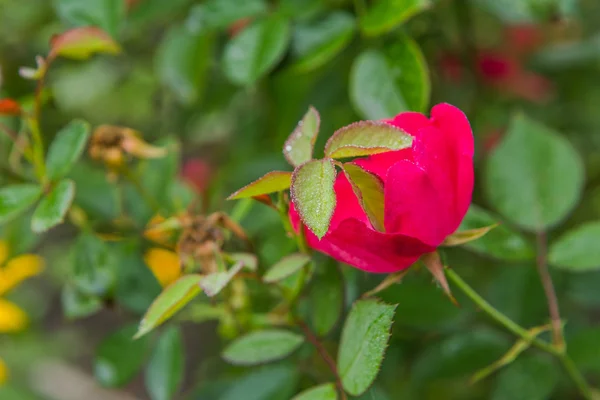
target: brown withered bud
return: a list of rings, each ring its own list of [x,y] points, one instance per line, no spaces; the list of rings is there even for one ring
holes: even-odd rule
[[[89,152],[90,156],[94,159],[102,162],[111,168],[117,169],[122,166],[125,160],[125,155],[129,154],[138,158],[146,159],[149,158],[159,158],[166,155],[166,149],[150,145],[143,140],[139,132],[130,128],[108,125],[101,125],[94,130],[90,143]]]
[[[195,216],[188,216],[183,223],[186,227],[181,234],[177,247],[178,252],[183,260],[191,258],[199,262],[203,273],[209,274],[218,271],[217,256],[221,251],[223,245],[226,239],[225,231],[229,231],[240,238],[247,241],[248,239],[242,228],[225,214],[221,212],[217,212],[206,216],[199,215]]]

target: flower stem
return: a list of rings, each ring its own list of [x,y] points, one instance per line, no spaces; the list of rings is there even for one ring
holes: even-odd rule
[[[457,287],[483,311],[489,316],[512,333],[540,349],[557,357],[570,377],[586,400],[592,400],[592,393],[591,389],[571,359],[567,354],[564,346],[553,345],[539,339],[534,336],[524,328],[517,324],[490,304],[477,293],[457,274],[452,269],[446,268],[446,274],[450,281]]]
[[[548,268],[547,261],[547,242],[545,232],[539,232],[536,234],[537,250],[536,264],[544,290],[547,299],[552,328],[554,346],[562,350],[565,346],[559,309],[556,293]]]

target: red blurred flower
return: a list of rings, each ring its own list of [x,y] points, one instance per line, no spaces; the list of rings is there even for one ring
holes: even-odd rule
[[[228,30],[230,38],[232,38],[236,36],[247,26],[252,22],[252,18],[243,18],[238,20],[231,25]]]
[[[386,122],[405,131],[414,137],[412,148],[379,154],[355,161],[357,165],[378,176],[384,184],[384,216],[385,232],[376,231],[369,221],[344,174],[338,174],[335,185],[337,203],[328,233],[320,240],[306,228],[305,231],[309,245],[315,249],[367,272],[386,273],[406,269],[422,255],[433,251],[451,234],[457,229],[470,204],[473,187],[473,136],[467,117],[458,109],[446,103],[433,107],[430,119],[420,113],[408,112],[400,114]],[[299,224],[299,217],[292,203],[290,211],[290,217],[295,229]]]
[[[208,163],[201,159],[190,159],[184,163],[181,172],[182,178],[191,185],[199,193],[203,193],[209,185],[212,174],[212,167]]]

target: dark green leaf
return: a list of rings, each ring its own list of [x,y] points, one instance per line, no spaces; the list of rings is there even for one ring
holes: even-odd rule
[[[407,148],[412,145],[412,137],[403,131],[386,123],[373,121],[360,121],[339,129],[330,137],[325,147],[325,153],[328,157],[337,158],[354,157],[365,156]]]
[[[223,353],[223,358],[230,363],[238,365],[255,365],[280,359],[286,357],[298,348],[304,341],[304,337],[298,334],[292,332],[279,329],[274,329],[270,330],[256,331],[247,334],[237,339],[226,347]]]
[[[350,79],[350,98],[354,107],[360,115],[367,119],[376,120],[392,117],[403,111],[419,111],[423,112],[429,101],[430,91],[430,83],[427,65],[421,52],[416,43],[409,39],[404,38],[386,47],[385,52],[370,50],[365,51],[356,58],[352,67]]]
[[[221,400],[287,400],[292,397],[298,378],[296,374],[296,367],[278,365],[251,370],[253,371],[228,384],[228,390],[217,399]]]
[[[191,301],[195,297],[200,293],[201,289],[199,285],[204,276],[198,275],[185,275],[164,289],[162,293],[156,298],[144,316],[140,324],[136,337],[141,337],[165,321]]]
[[[92,218],[112,219],[117,217],[119,210],[118,196],[117,187],[108,181],[107,175],[103,169],[99,168],[95,168],[89,164],[80,161],[77,167],[72,170],[68,176],[74,181],[77,189],[75,195],[74,204],[80,207]]]
[[[367,35],[371,36],[380,35],[390,31],[410,18],[414,15],[422,11],[431,5],[431,0],[377,0],[361,18],[360,23],[361,30]]]
[[[148,341],[146,337],[139,340],[132,339],[136,329],[136,325],[128,325],[104,338],[96,350],[94,362],[94,374],[97,380],[101,385],[109,387],[118,387],[126,384],[133,379],[143,365],[148,347]]]
[[[268,6],[264,0],[245,0],[241,2],[237,0],[210,0],[192,8],[190,15],[187,21],[187,25],[196,29],[220,29],[228,27],[235,22],[241,19],[259,16],[268,12]]]
[[[90,233],[82,233],[73,244],[72,271],[73,282],[78,291],[87,296],[105,296],[112,291],[115,280],[115,270],[114,266],[115,260],[107,244],[102,241],[98,236]]]
[[[352,186],[353,190],[359,201],[363,209],[367,215],[373,227],[380,232],[385,232],[384,217],[384,190],[383,183],[379,177],[363,169],[355,164],[347,163],[342,167],[345,173]]]
[[[67,283],[63,288],[61,297],[63,312],[66,318],[71,319],[75,319],[89,316],[94,314],[102,308],[103,304],[101,300],[96,296],[84,294],[73,285]]]
[[[223,69],[226,76],[234,83],[241,85],[251,85],[272,70],[285,54],[290,38],[290,29],[288,21],[276,16],[259,20],[253,23],[232,39],[225,47],[223,59]]]
[[[59,17],[72,26],[97,26],[108,32],[111,36],[115,37],[118,33],[124,20],[126,12],[125,1],[119,0],[87,0],[83,2],[79,0],[54,0],[53,3]]]
[[[0,189],[0,223],[3,223],[18,216],[28,208],[39,198],[42,193],[42,190],[40,186],[33,184],[16,184],[6,186]]]
[[[313,387],[306,390],[295,396],[292,400],[337,400],[337,393],[335,385],[336,384],[330,383]]]
[[[340,343],[337,365],[344,389],[353,396],[357,396],[366,391],[376,378],[386,349],[393,320],[395,305],[388,305],[372,300],[361,300],[355,302],[345,322]]]
[[[75,193],[75,185],[73,181],[68,179],[63,179],[57,183],[54,187],[40,202],[36,208],[33,215],[31,225],[33,231],[37,233],[42,233],[63,222],[64,218],[72,203]]]
[[[235,192],[228,197],[228,200],[246,198],[282,191],[287,189],[291,186],[292,172],[273,171],[268,173],[262,177]]]
[[[559,371],[556,365],[547,356],[541,355],[523,355],[499,372],[491,398],[493,400],[543,400],[548,399],[557,383],[559,376]]]
[[[292,39],[292,52],[297,60],[291,67],[294,71],[303,72],[307,72],[315,69],[325,64],[331,60],[345,48],[351,42],[355,29],[355,21],[352,15],[343,11],[335,11],[328,14],[322,19],[315,22],[300,24],[295,27]]]
[[[48,151],[46,162],[46,167],[48,176],[52,181],[62,177],[68,173],[80,157],[84,150],[90,135],[90,126],[87,122],[80,120],[74,120],[61,130],[57,134]]]
[[[173,399],[179,388],[183,379],[184,369],[184,349],[180,331],[177,327],[170,327],[161,334],[155,347],[146,370],[145,377],[145,384],[151,399],[154,400],[168,400]]]
[[[317,237],[321,238],[327,233],[336,203],[336,197],[334,189],[334,184],[336,176],[336,171],[333,162],[328,159],[323,160],[316,160],[310,161],[297,168],[294,172],[292,177],[291,196],[295,206],[303,222]]]
[[[320,124],[320,116],[317,110],[311,106],[285,143],[283,153],[290,164],[295,167],[307,162],[313,158],[313,149],[315,141],[319,132]]]
[[[521,234],[504,223],[501,223],[485,235],[477,240],[471,242],[465,243],[465,247],[476,252],[494,257],[500,259],[510,261],[515,261],[531,259],[535,256],[535,250],[529,241]],[[470,230],[492,225],[500,222],[497,218],[485,210],[472,204],[461,224],[459,231]]]
[[[489,200],[501,213],[507,219],[529,230],[542,230],[555,225],[565,218],[578,202],[582,189],[584,178],[584,169],[580,156],[566,139],[557,133],[522,114],[518,114],[512,119],[507,134],[489,158],[487,167],[486,188]]]
[[[296,253],[291,255],[287,256],[282,259],[268,270],[263,277],[263,280],[268,283],[277,282],[293,274],[298,271],[311,261],[308,255]]]
[[[158,75],[163,85],[170,89],[181,103],[188,104],[195,102],[203,93],[206,82],[206,78],[210,64],[214,39],[212,34],[201,31],[192,31],[183,26],[175,26],[170,28],[162,40],[156,53],[155,64]]]
[[[343,277],[337,265],[333,263],[329,263],[316,268],[316,274],[309,290],[309,302],[310,306],[309,319],[314,332],[319,336],[323,336],[329,333],[340,319],[343,310],[344,296],[344,284]]]
[[[577,367],[583,371],[588,372],[600,373],[600,327],[590,327],[577,332],[567,338],[567,343],[568,353]]]
[[[589,222],[574,229],[566,233],[554,242],[550,247],[549,258],[550,263],[563,269],[574,272],[582,272],[600,269],[600,222]]]

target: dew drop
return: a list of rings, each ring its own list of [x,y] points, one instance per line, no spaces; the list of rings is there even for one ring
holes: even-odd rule
[[[286,152],[290,152],[292,150],[292,146],[291,145],[287,145],[285,148],[285,149]]]

